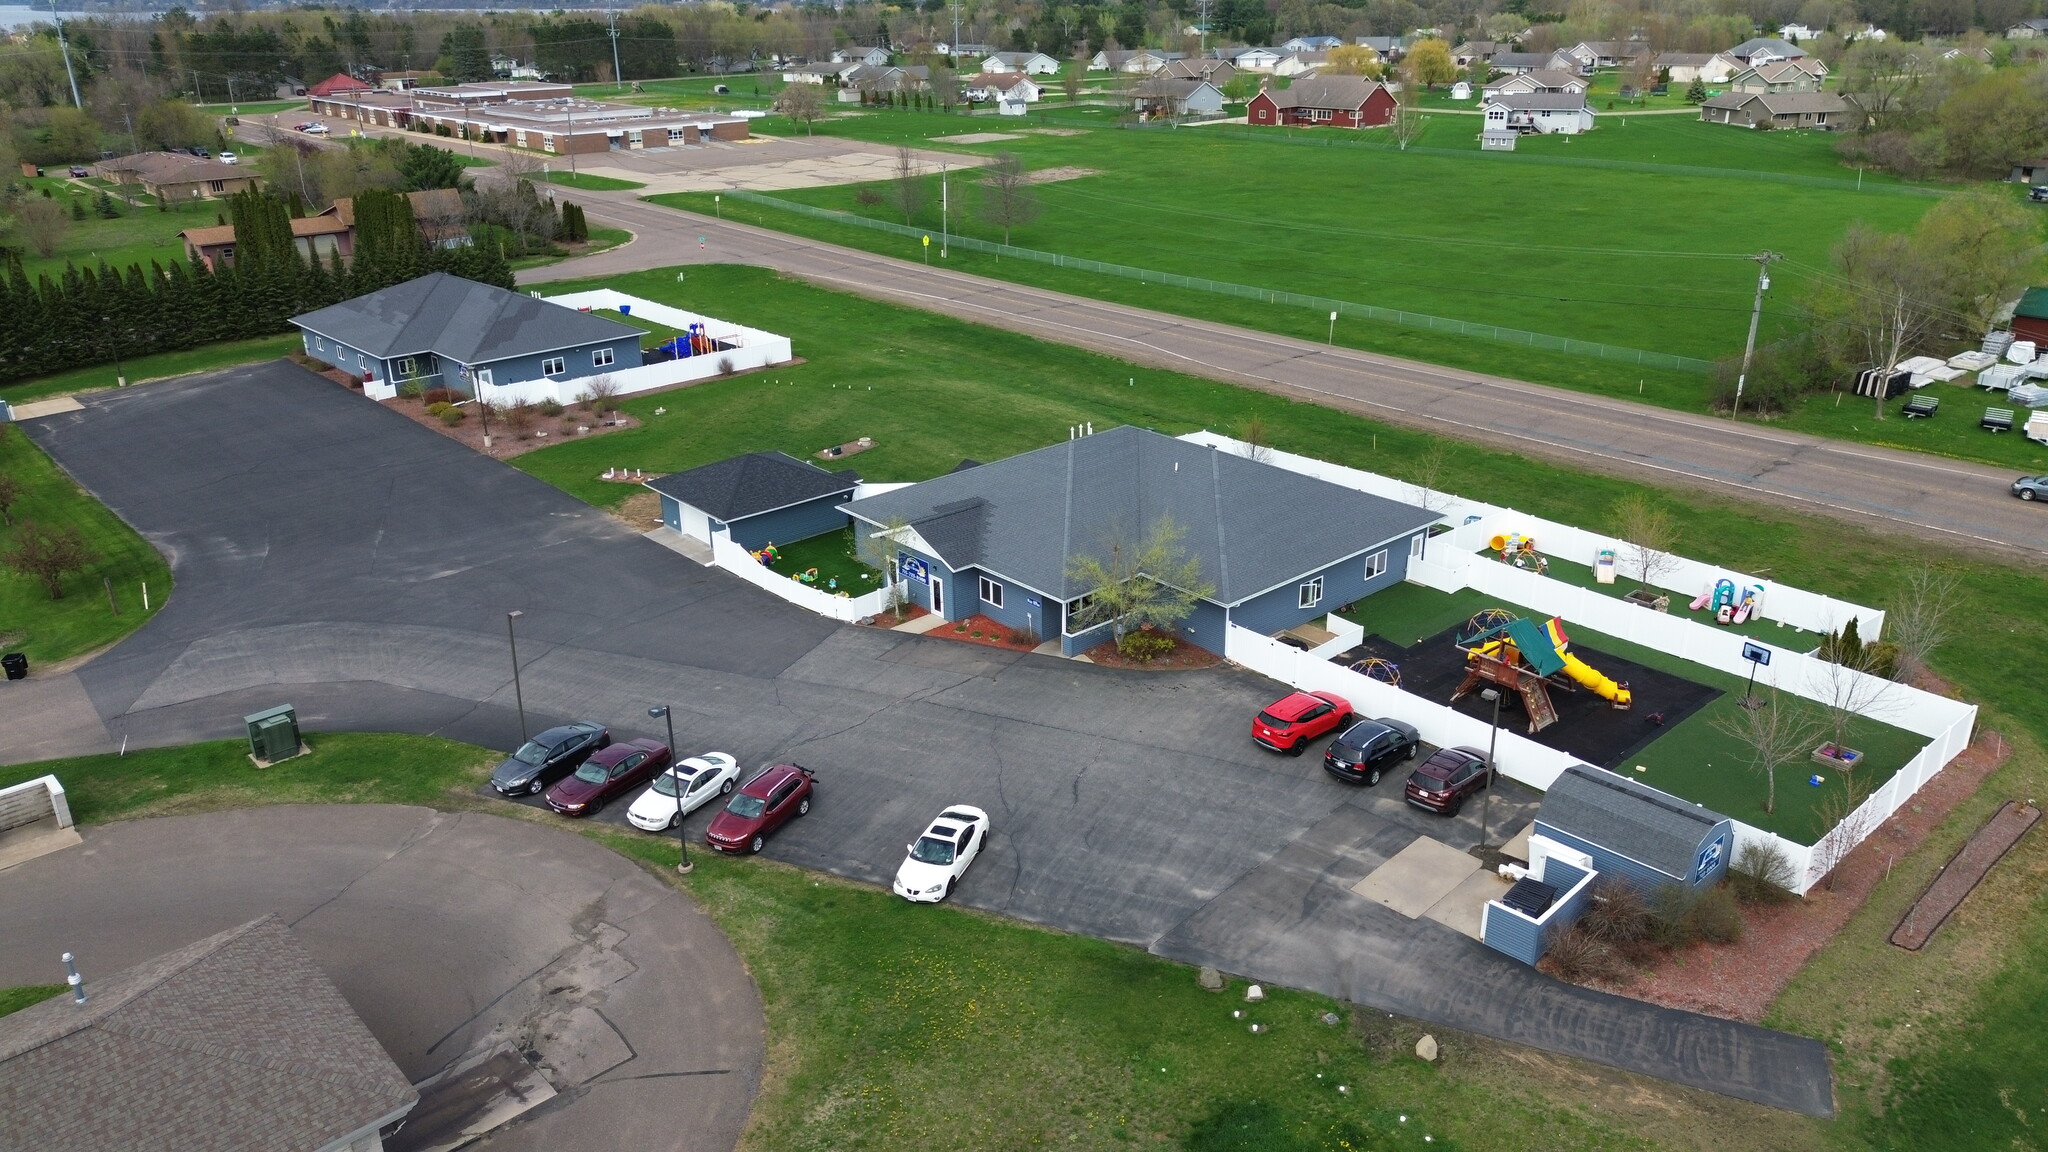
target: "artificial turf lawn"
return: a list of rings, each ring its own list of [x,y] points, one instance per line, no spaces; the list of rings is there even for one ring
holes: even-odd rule
[[[0,649],[25,652],[34,668],[106,646],[144,624],[172,595],[171,571],[153,548],[66,475],[21,429],[0,423],[0,472],[15,478],[22,486],[22,497],[9,511],[14,527],[0,525],[0,551],[10,546],[20,525],[30,520],[44,526],[77,528],[98,555],[85,571],[64,577],[62,599],[52,600],[42,583],[7,568],[0,568]],[[110,606],[103,579],[111,582],[118,613]],[[150,610],[142,608],[142,586],[148,584]]]
[[[789,543],[777,542],[778,560],[771,566],[771,570],[790,577],[815,569],[817,578],[810,585],[826,592],[846,592],[855,598],[879,587],[879,572],[860,559],[852,528],[848,528]]]
[[[1770,643],[1792,651],[1812,652],[1822,640],[1818,634],[1756,615],[1741,624],[1715,625],[1711,613],[1703,609],[1697,612],[1690,610],[1692,596],[1655,587],[1655,594],[1670,596],[1669,614]],[[1600,585],[1591,566],[1552,558],[1545,576],[1617,599],[1625,598],[1630,592],[1647,586],[1622,571],[1629,566],[1619,555],[1614,583]],[[1687,544],[1681,540],[1675,550],[1683,553]],[[1494,557],[1496,553],[1482,552],[1483,556]]]

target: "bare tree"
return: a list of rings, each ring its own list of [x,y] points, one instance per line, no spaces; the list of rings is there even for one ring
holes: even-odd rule
[[[1881,706],[1893,692],[1897,685],[1885,676],[1877,674],[1879,653],[1872,651],[1875,645],[1850,647],[1837,644],[1831,654],[1823,646],[1823,654],[1829,656],[1809,675],[1808,690],[1826,711],[1832,742],[1838,754],[1850,748],[1849,742],[1856,722]],[[1845,773],[1853,770],[1854,765],[1844,765]]]
[[[98,560],[98,553],[76,527],[47,528],[26,518],[16,529],[13,542],[0,556],[0,562],[24,576],[41,582],[52,600],[62,599],[64,577],[82,571]]]
[[[905,585],[899,574],[894,579],[889,579],[900,546],[910,525],[906,519],[898,515],[887,518],[879,530],[870,531],[859,525],[855,526],[857,554],[863,562],[883,573],[886,580],[888,607],[900,621],[904,615],[905,603],[904,597]]]
[[[1638,581],[1646,587],[1652,586],[1657,579],[1674,571],[1680,566],[1682,560],[1671,552],[1679,537],[1676,523],[1668,510],[1652,502],[1646,495],[1638,493],[1618,501],[1614,507],[1613,516],[1617,533],[1622,539],[1625,564],[1636,569]]]
[[[1110,528],[1093,552],[1077,552],[1069,562],[1068,575],[1077,584],[1091,590],[1075,616],[1085,628],[1107,622],[1119,644],[1135,629],[1147,624],[1170,634],[1214,588],[1202,578],[1199,558],[1186,553],[1180,542],[1184,531],[1169,515],[1162,515],[1140,539],[1134,539],[1120,526]]]
[[[1270,463],[1273,454],[1267,427],[1262,417],[1254,415],[1243,423],[1238,439],[1242,442],[1242,454],[1248,459],[1261,463]]]
[[[812,126],[823,114],[822,86],[806,83],[792,83],[785,86],[775,99],[773,110],[805,128],[807,136],[813,134]]]
[[[1879,818],[1866,805],[1873,788],[1867,777],[1844,771],[1837,780],[1825,785],[1821,799],[1814,809],[1818,838],[1813,846],[1811,867],[1818,872],[1826,888],[1832,891],[1835,881],[1835,872],[1851,851],[1875,830]]]
[[[1420,83],[1409,73],[1405,72],[1394,88],[1396,104],[1388,124],[1391,136],[1402,151],[1421,134],[1424,123],[1419,107]]]
[[[16,227],[25,242],[41,257],[47,259],[52,257],[73,223],[66,209],[53,198],[29,197],[24,200],[16,212]]]
[[[1020,160],[1012,153],[999,153],[985,170],[981,180],[981,194],[978,205],[980,214],[987,223],[1002,228],[1005,246],[1009,245],[1012,228],[1030,223],[1039,216],[1039,205]]]
[[[1454,497],[1443,489],[1443,485],[1450,462],[1449,446],[1443,439],[1432,438],[1428,447],[1416,457],[1410,472],[1410,481],[1416,490],[1416,503],[1433,514],[1440,515],[1448,511],[1452,505]]]
[[[1926,671],[1933,654],[1948,638],[1950,620],[1959,604],[1959,579],[1954,573],[1923,564],[1906,573],[1897,587],[1892,605],[1886,617],[1886,633],[1898,652],[1895,678],[1906,683]]]
[[[897,149],[897,160],[889,194],[890,201],[902,214],[906,224],[911,224],[917,214],[921,212],[930,199],[930,191],[926,177],[919,164],[914,150],[906,145]]]
[[[616,398],[619,393],[619,387],[609,374],[602,374],[588,380],[578,400],[596,416],[604,416],[607,411],[616,408]]]
[[[950,114],[955,106],[960,103],[961,87],[959,76],[953,69],[942,65],[932,65],[929,70],[928,86],[934,99],[939,105],[944,113]]]
[[[1775,773],[1809,757],[1827,726],[1825,716],[1795,696],[1781,695],[1774,688],[1769,696],[1715,717],[1713,726],[1744,746],[1749,756],[1751,770],[1766,779],[1765,813],[1775,813]]]
[[[1061,79],[1061,87],[1068,103],[1072,104],[1077,102],[1081,94],[1083,82],[1082,77],[1078,72],[1070,69]]]

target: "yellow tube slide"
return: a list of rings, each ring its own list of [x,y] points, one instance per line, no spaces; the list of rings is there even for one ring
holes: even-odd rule
[[[1626,709],[1632,702],[1629,690],[1585,663],[1571,652],[1561,652],[1565,672],[1574,680],[1602,698]]]

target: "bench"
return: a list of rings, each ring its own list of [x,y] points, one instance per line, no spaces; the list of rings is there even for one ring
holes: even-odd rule
[[[1934,416],[1939,409],[1940,401],[1938,397],[1924,394],[1912,397],[1904,406],[1903,415],[1908,419]]]
[[[2004,408],[1988,407],[1980,421],[1980,428],[1994,432],[2010,432],[2014,424],[2014,413],[2012,409]]]

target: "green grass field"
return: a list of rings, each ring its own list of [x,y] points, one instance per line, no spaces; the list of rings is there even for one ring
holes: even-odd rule
[[[120,366],[131,386],[143,382],[278,358],[302,347],[302,339],[296,332],[247,340],[224,342],[183,351],[164,353],[124,360]],[[13,384],[0,385],[0,398],[16,404],[52,397],[116,387],[116,366],[111,362]]]
[[[0,526],[0,551],[10,547],[21,525],[29,520],[43,526],[78,528],[98,557],[85,571],[64,577],[62,599],[52,600],[42,584],[9,568],[0,568],[0,649],[25,651],[33,669],[103,647],[141,626],[172,595],[172,576],[163,558],[137,534],[73,482],[19,429],[0,423],[0,472],[19,481],[23,496],[9,511],[14,527]],[[111,583],[118,614],[110,604],[104,580]],[[147,585],[151,609],[143,610],[143,584]]]
[[[67,986],[62,984],[28,985],[0,989],[0,1018],[68,991]]]
[[[633,181],[578,172],[549,171],[543,178],[548,183],[592,191],[625,191],[646,187],[643,183]]]
[[[57,279],[68,264],[92,268],[102,261],[123,272],[132,263],[147,270],[153,260],[161,265],[185,258],[185,248],[177,233],[185,229],[216,224],[216,214],[226,209],[219,201],[208,201],[170,211],[116,203],[121,217],[107,221],[91,213],[93,190],[53,176],[29,182],[39,193],[46,186],[60,203],[67,203],[74,196],[88,208],[86,220],[72,221],[50,258],[40,257],[33,248],[24,247],[22,255],[23,270],[33,282],[42,273]]]

